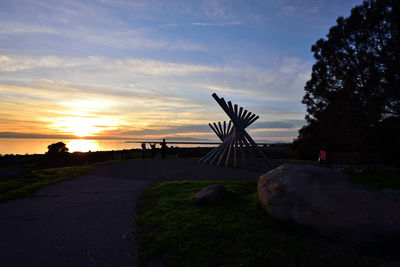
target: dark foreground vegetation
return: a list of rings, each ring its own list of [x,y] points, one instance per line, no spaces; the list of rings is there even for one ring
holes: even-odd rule
[[[311,79],[305,84],[305,93],[302,103],[307,106],[307,114],[306,119],[308,124],[299,131],[299,136],[293,144],[298,156],[305,159],[314,159],[320,150],[325,150],[331,152],[379,152],[383,163],[400,166],[400,88],[400,2],[395,0],[369,0],[351,10],[351,14],[348,18],[338,17],[336,25],[332,27],[326,37],[317,41],[311,48],[317,63],[313,64]]]
[[[214,205],[205,205],[195,204],[194,195],[203,188],[218,183],[214,181],[181,181],[177,182],[163,182],[152,186],[144,191],[138,203],[136,216],[139,266],[157,266],[161,264],[168,266],[378,266],[395,261],[398,257],[395,244],[356,246],[349,244],[342,244],[320,238],[314,232],[297,224],[278,220],[268,216],[259,203],[256,188],[256,181],[223,181],[229,192],[227,198],[221,203]]]

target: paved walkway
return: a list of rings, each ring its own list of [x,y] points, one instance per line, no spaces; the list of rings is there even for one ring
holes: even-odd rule
[[[0,266],[137,266],[137,258],[134,232],[135,232],[134,214],[137,201],[144,189],[156,181],[169,180],[202,179],[256,179],[266,170],[245,170],[204,165],[198,163],[196,159],[170,159],[166,160],[140,160],[97,165],[89,175],[80,177],[48,186],[38,191],[33,198],[19,199],[0,204]]]

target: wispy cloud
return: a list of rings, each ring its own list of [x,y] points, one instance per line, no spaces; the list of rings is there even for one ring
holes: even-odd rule
[[[113,59],[102,57],[60,57],[48,56],[42,57],[8,56],[2,55],[0,59],[0,71],[8,72],[8,78],[14,81],[26,81],[26,83],[41,83],[42,88],[48,87],[54,90],[59,87],[61,91],[68,89],[68,84],[73,84],[75,89],[85,86],[84,90],[100,92],[107,94],[111,92],[116,95],[148,96],[153,98],[157,93],[166,96],[164,92],[168,91],[172,95],[177,96],[181,93],[184,98],[196,92],[203,96],[213,91],[260,100],[299,102],[303,94],[303,87],[310,75],[309,64],[297,58],[285,58],[274,67],[268,68],[237,68],[218,66],[187,64],[130,58]],[[41,80],[37,81],[38,73],[42,73]]]
[[[139,49],[148,49],[171,50],[201,51],[205,49],[201,45],[181,39],[177,39],[172,41],[153,36],[149,36],[145,32],[127,31],[105,31],[103,30],[95,32],[90,28],[75,30],[65,30],[65,36],[73,40],[79,40],[86,43],[96,45],[100,45],[118,49],[126,49],[130,50]]]
[[[220,27],[238,25],[243,25],[243,23],[241,22],[231,22],[219,23],[201,22],[190,22],[192,23],[188,23],[172,24],[174,23],[160,25],[159,27],[162,28],[174,28],[191,26],[208,27]]]
[[[57,34],[56,30],[50,27],[46,26],[39,26],[22,24],[18,24],[2,23],[0,26],[0,34],[11,34],[32,33],[40,33]]]
[[[310,14],[318,14],[319,11],[320,13],[321,7],[320,9],[320,5],[314,5],[316,6],[312,6],[308,8],[307,8],[306,12]]]
[[[286,5],[282,7],[281,7],[279,11],[278,12],[279,15],[288,16],[292,16],[296,11],[296,7],[293,5]]]
[[[137,10],[141,11],[152,12],[159,14],[168,11],[183,15],[188,14],[195,16],[203,16],[210,19],[226,19],[232,16],[232,8],[229,1],[176,1],[172,0],[162,1],[130,1],[108,0],[99,0],[103,3],[115,7],[123,7]]]
[[[219,70],[218,68],[204,65],[184,64],[150,60],[144,60],[132,58],[114,59],[93,56],[81,58],[75,57],[40,56],[39,57],[23,56],[12,56],[0,55],[0,71],[10,72],[14,72],[37,68],[44,69],[53,69],[55,68],[68,70],[69,69],[74,71],[78,69],[85,72],[89,72],[94,69],[98,71],[120,71],[144,75],[155,75],[159,76],[170,75],[185,75],[193,73],[215,72]]]

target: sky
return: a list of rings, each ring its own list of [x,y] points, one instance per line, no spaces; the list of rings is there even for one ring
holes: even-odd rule
[[[66,0],[0,0],[0,138],[65,138],[120,139],[218,140],[207,123],[228,120],[227,116],[211,96],[213,92],[261,117],[247,129],[254,140],[268,142],[291,142],[305,123],[306,107],[301,103],[305,84],[310,78],[314,58],[310,48],[318,39],[324,38],[339,16],[349,17],[351,8],[362,3],[362,0],[326,0],[200,1],[153,0],[149,1],[99,0],[86,1]]]

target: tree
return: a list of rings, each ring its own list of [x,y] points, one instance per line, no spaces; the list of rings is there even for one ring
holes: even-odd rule
[[[47,151],[46,156],[50,161],[54,162],[53,161],[57,162],[61,160],[65,160],[68,156],[69,152],[68,153],[69,150],[63,142],[57,142],[59,143],[54,143],[49,145],[48,148],[48,153]]]
[[[303,157],[312,156],[304,154],[307,150],[313,154],[319,149],[338,150],[350,150],[357,151],[364,150],[379,149],[378,132],[382,132],[382,126],[387,118],[398,123],[400,116],[400,18],[400,2],[396,0],[370,0],[352,9],[351,14],[348,18],[339,17],[335,26],[330,29],[326,39],[320,39],[311,47],[317,62],[313,65],[311,78],[305,85],[305,95],[301,103],[306,104],[308,113],[306,117],[308,124],[299,131],[299,136],[293,145],[299,150],[303,149]]]

